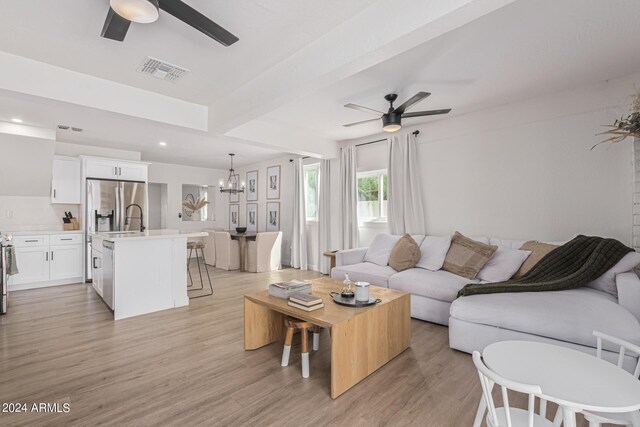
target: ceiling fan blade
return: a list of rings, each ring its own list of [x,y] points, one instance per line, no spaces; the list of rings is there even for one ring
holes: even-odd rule
[[[349,108],[368,113],[373,112],[377,114],[384,114],[384,112],[380,111],[367,107],[366,107],[351,103],[347,103],[349,104],[344,105],[344,107]]]
[[[445,114],[449,113],[452,109],[440,109],[438,110],[434,110],[415,112],[410,113],[406,113],[402,115],[402,118],[408,118],[415,117],[428,116]]]
[[[344,126],[342,127],[349,127],[366,123],[380,120],[380,118],[374,118],[376,119],[372,119],[356,122],[342,125]]]
[[[159,0],[159,7],[161,9],[217,41],[225,46],[230,46],[240,39],[196,10],[179,0]]]
[[[405,111],[412,106],[418,102],[431,95],[429,92],[418,92],[418,93],[406,101],[401,105],[399,107],[395,108],[393,112],[399,114],[404,114]]]
[[[109,10],[101,33],[101,37],[110,39],[118,41],[123,41],[125,37],[131,22],[117,14],[111,7]]]

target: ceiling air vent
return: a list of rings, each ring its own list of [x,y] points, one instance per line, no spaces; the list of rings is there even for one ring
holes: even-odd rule
[[[189,72],[189,70],[173,64],[151,57],[147,57],[140,66],[137,71],[164,80],[175,81],[182,77],[185,73]]]

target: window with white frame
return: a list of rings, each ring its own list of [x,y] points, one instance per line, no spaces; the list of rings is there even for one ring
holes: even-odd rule
[[[387,169],[374,171],[363,172],[357,173],[358,201],[358,220],[360,223],[367,222],[387,222],[387,207],[388,203],[387,192]]]
[[[315,164],[311,165],[306,165],[304,168],[305,196],[305,204],[307,221],[317,221],[318,217],[318,200],[319,164]]]

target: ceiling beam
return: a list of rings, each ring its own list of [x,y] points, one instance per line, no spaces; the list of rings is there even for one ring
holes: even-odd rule
[[[217,133],[226,133],[283,105],[290,101],[314,92],[391,58],[509,4],[516,0],[378,0],[360,13],[249,82],[209,107],[209,127]]]

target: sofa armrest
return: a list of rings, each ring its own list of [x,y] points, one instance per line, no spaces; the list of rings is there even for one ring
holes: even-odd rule
[[[352,265],[363,262],[366,253],[368,248],[358,248],[354,249],[340,250],[336,252],[336,266]]]
[[[629,272],[623,273],[616,275],[616,282],[618,294],[618,303],[633,314],[636,318],[640,320],[640,279],[635,272],[631,271]]]

